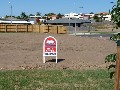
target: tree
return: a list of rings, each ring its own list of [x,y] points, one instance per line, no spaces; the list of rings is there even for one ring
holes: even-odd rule
[[[110,15],[111,11],[109,8],[109,13]]]
[[[112,7],[111,15],[111,19],[113,22],[114,23],[118,26],[116,27],[120,27],[120,0],[117,0],[117,4]],[[111,54],[107,56],[106,55],[105,62],[109,62],[112,63],[112,64],[110,64],[108,68],[108,69],[113,68],[117,67],[116,66],[116,64],[113,64],[114,63],[112,62],[116,62],[117,58],[117,54],[116,53],[112,53],[114,54]],[[116,41],[116,43],[119,39],[120,41],[120,33],[116,34],[118,35],[112,35],[114,36],[110,37],[110,40]],[[113,74],[114,76],[115,71],[114,71],[110,73],[110,77],[112,78]]]
[[[11,17],[7,15],[6,14],[5,19],[9,17]]]
[[[115,4],[112,8],[111,15],[111,19],[113,22],[114,23],[118,26],[116,27],[120,27],[120,0],[118,0],[116,6]]]
[[[10,18],[12,17],[7,15],[4,17],[5,19],[10,17]],[[15,18],[15,16],[11,16],[14,18]]]
[[[21,19],[21,16],[18,16],[15,18],[20,19]]]
[[[29,14],[29,16],[35,16],[33,14]]]
[[[99,22],[100,21],[98,16],[97,15],[93,15],[95,16],[93,17],[96,22]]]
[[[54,13],[47,13],[49,14],[45,14],[43,17],[48,20],[50,20],[52,15],[57,15]]]
[[[49,14],[45,14],[45,16],[49,16],[56,15],[55,13],[47,13]]]
[[[61,19],[63,15],[59,13],[57,16],[58,20],[60,17]]]
[[[37,16],[41,16],[41,13],[39,12],[36,13]]]
[[[91,14],[95,14],[92,12],[88,13]]]
[[[28,20],[28,16],[24,13],[26,12],[22,12],[20,18],[20,19],[27,20]]]
[[[103,15],[105,14],[101,13],[100,12],[100,17],[101,23],[103,20]]]
[[[105,59],[105,63],[109,63],[111,65],[108,66],[108,70],[111,70],[109,69],[114,68],[115,70],[116,65],[116,63],[115,63],[117,59],[117,54],[116,53],[112,53],[112,54],[107,55]],[[110,40],[112,40],[116,42],[119,40],[120,40],[120,33],[116,34],[118,35],[114,35],[110,37]],[[112,78],[115,72],[116,71],[114,70],[110,72],[110,78]]]

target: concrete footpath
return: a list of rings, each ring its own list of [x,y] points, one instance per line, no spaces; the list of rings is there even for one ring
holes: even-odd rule
[[[116,34],[120,33],[120,32],[112,32],[114,33],[110,32],[95,32],[97,33],[93,32],[83,32],[85,33],[81,32],[83,33],[78,33],[68,34],[71,35],[81,36],[84,37],[82,36],[91,37],[110,37]]]

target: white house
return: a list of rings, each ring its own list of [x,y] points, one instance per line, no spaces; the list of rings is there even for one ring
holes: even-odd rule
[[[111,15],[106,15],[102,17],[105,19],[103,20],[111,21]]]
[[[107,12],[102,12],[95,14],[99,17],[101,17],[102,14],[102,19],[104,20],[111,21],[111,15]]]
[[[88,17],[93,18],[95,14],[84,14],[86,16],[90,16]]]
[[[33,15],[35,16],[30,16],[29,20],[30,19],[29,21],[33,21],[35,25],[36,21],[36,18],[39,18],[40,22],[45,22],[46,20],[47,19],[42,19],[42,16],[41,16]]]
[[[70,14],[66,14],[64,15],[65,17],[63,18],[79,18],[79,14],[71,12]]]
[[[42,18],[42,16],[41,16],[33,15],[35,16],[30,16],[30,18]]]
[[[3,24],[7,23],[10,24],[8,23],[17,24],[34,24],[34,22],[21,21],[4,21],[0,20],[0,23],[5,23]]]
[[[89,19],[94,17],[94,14],[85,14],[81,13],[79,14],[71,12],[70,14],[66,14],[64,15],[65,17],[63,18],[73,18],[84,19],[86,19],[84,20]]]
[[[86,14],[88,13],[85,14],[81,13],[79,14],[71,12],[72,13],[66,14],[65,13],[64,18],[66,18],[70,19],[75,18],[87,20],[93,18],[95,14]],[[111,15],[110,14],[105,12],[101,12],[101,13],[97,13],[97,16],[100,17],[102,16],[100,14],[102,13],[103,15],[103,20],[111,21]]]
[[[0,23],[5,24],[5,23],[10,24],[10,23],[15,24],[33,24],[35,23],[31,21],[19,20],[14,20],[10,19],[12,20],[4,19],[0,19]]]

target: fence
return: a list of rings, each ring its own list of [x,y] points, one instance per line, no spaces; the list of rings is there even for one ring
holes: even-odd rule
[[[105,22],[101,22],[87,23],[81,24],[80,27],[76,26],[77,27],[73,26],[75,27],[71,26],[66,27],[68,28],[68,33],[71,34],[77,33],[76,34],[87,32],[95,32],[99,31],[97,32],[107,30],[112,30],[113,27],[113,23],[111,22],[106,22],[108,21]]]
[[[17,24],[0,24],[0,32],[33,32],[46,33],[61,34],[66,34],[67,32],[67,27],[60,25],[31,25]]]
[[[77,33],[86,32],[95,31],[97,29],[91,25],[87,24],[82,24],[80,27],[76,26],[77,27],[70,26],[66,27],[68,28],[68,33],[71,34]]]

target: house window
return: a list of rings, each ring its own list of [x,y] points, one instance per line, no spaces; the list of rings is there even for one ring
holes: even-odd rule
[[[80,27],[80,23],[78,23],[78,27]]]
[[[73,24],[73,27],[75,27],[75,24]]]
[[[77,16],[79,15],[75,15],[73,16]]]

